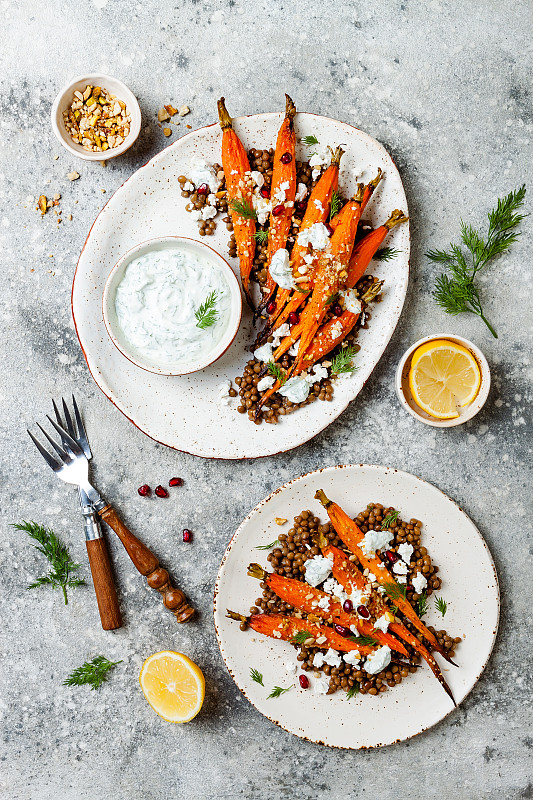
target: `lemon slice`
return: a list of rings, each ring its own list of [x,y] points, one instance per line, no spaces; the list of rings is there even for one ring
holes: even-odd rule
[[[147,701],[162,718],[170,722],[179,723],[188,722],[198,714],[202,706],[205,693],[205,682],[203,674],[199,667],[185,655],[171,651],[162,651],[151,656],[144,662],[139,677],[141,688]]]
[[[412,356],[409,378],[409,385],[413,398],[419,407],[433,417],[444,419],[450,419],[459,417],[458,407],[465,407],[473,401],[478,393],[481,382],[481,375],[478,363],[470,351],[458,344],[448,340],[437,339],[420,346]]]

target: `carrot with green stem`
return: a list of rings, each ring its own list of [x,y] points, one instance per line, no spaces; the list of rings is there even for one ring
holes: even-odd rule
[[[256,213],[253,207],[253,186],[248,158],[245,148],[233,128],[231,118],[225,106],[225,98],[221,97],[217,104],[220,124],[223,132],[222,141],[222,164],[226,181],[228,205],[231,214],[239,261],[242,286],[249,305],[253,310],[254,306],[250,292],[250,276],[254,259],[256,242],[254,236],[256,228]]]
[[[348,277],[346,283],[347,288],[353,288],[366,270],[372,259],[388,234],[394,227],[407,221],[408,218],[401,210],[395,209],[387,221],[382,225],[370,232],[359,241],[354,248],[350,260],[348,268]]]
[[[375,190],[384,177],[384,173],[379,167],[376,177],[371,180],[365,187],[363,197],[361,203],[362,212],[365,209]],[[340,210],[338,214],[331,219],[329,225],[335,230],[337,226],[341,223],[347,211],[346,204]]]
[[[340,506],[329,499],[322,490],[318,490],[315,496],[325,508],[337,534],[344,543],[357,557],[361,565],[375,575],[378,583],[383,586],[388,596],[405,616],[426,639],[437,652],[450,663],[456,665],[439,643],[435,636],[422,622],[405,596],[406,588],[401,584],[397,583],[386,567],[377,556],[366,556],[359,546],[365,536],[353,520],[344,512]]]
[[[359,617],[355,614],[345,612],[340,602],[335,598],[325,592],[298,580],[267,572],[258,563],[251,563],[248,568],[248,575],[265,582],[272,591],[285,602],[302,611],[317,618],[321,618],[330,623],[338,624],[346,629],[346,635],[350,635],[351,626],[354,626],[361,635],[373,639],[378,643],[385,645],[405,656],[409,656],[406,649],[394,636],[375,629],[371,623]],[[327,599],[327,609],[320,605],[321,601],[325,606],[324,599]]]

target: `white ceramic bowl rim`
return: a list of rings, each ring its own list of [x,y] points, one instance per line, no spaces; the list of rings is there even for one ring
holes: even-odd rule
[[[231,267],[219,253],[205,243],[188,237],[170,236],[153,238],[137,244],[123,255],[111,270],[105,284],[102,301],[102,306],[104,321],[107,332],[116,348],[131,362],[143,370],[166,376],[175,376],[186,375],[208,367],[221,357],[231,345],[237,333],[240,324],[242,312],[242,297],[238,281]],[[178,247],[180,243],[194,250],[199,251],[223,272],[229,286],[231,298],[230,320],[226,331],[215,348],[209,352],[203,360],[194,361],[188,364],[170,364],[159,366],[143,359],[140,355],[129,349],[115,319],[116,315],[114,304],[115,291],[129,263],[138,256],[156,249]]]
[[[139,104],[135,96],[127,86],[120,80],[108,75],[97,73],[92,73],[85,75],[81,75],[74,78],[59,91],[52,105],[51,112],[51,122],[54,133],[59,142],[71,153],[84,160],[93,161],[108,160],[122,154],[131,147],[138,137],[141,127],[141,113]],[[89,84],[101,86],[117,96],[125,103],[131,117],[130,132],[121,145],[101,152],[87,151],[80,145],[74,142],[64,125],[62,113],[70,105],[73,92]]]

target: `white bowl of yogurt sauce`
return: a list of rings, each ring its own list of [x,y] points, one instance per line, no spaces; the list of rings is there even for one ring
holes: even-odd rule
[[[237,278],[224,258],[206,244],[189,238],[170,236],[145,241],[128,251],[113,268],[106,282],[103,295],[103,317],[108,334],[119,351],[139,368],[165,376],[185,375],[206,368],[223,355],[233,342],[239,327],[242,311],[242,296]]]

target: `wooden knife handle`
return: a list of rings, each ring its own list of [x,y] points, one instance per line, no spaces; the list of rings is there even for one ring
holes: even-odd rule
[[[103,630],[113,630],[122,627],[122,619],[117,596],[112,568],[105,539],[101,538],[87,540],[86,544],[95,592]]]
[[[116,532],[137,570],[146,577],[149,586],[157,590],[162,596],[164,605],[175,615],[177,621],[181,623],[188,621],[195,613],[193,608],[189,606],[184,594],[178,589],[173,587],[170,581],[168,572],[160,566],[157,558],[142,542],[138,540],[124,524],[112,506],[107,506],[99,512],[99,516]]]

